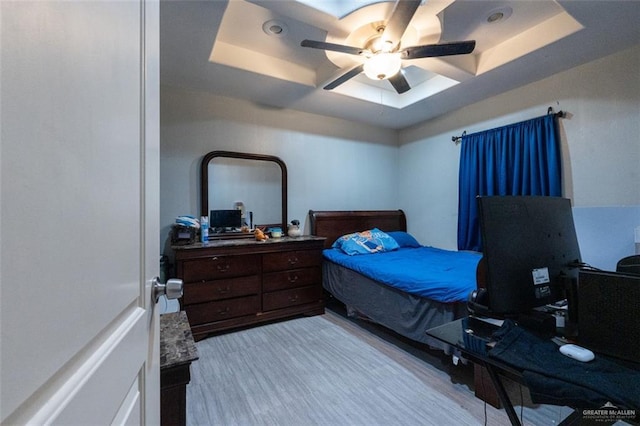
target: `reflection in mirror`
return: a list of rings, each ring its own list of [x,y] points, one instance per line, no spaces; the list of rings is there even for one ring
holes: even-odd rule
[[[253,225],[277,224],[285,229],[287,220],[287,181],[286,165],[279,157],[223,151],[213,151],[204,156],[201,168],[201,182],[202,188],[201,215],[209,215],[210,210],[222,210],[235,209],[239,202],[243,204],[245,215],[242,222]],[[252,223],[249,216],[249,212],[253,213]]]
[[[248,212],[253,212],[253,223],[266,224],[276,224],[281,222],[281,170],[277,164],[269,161],[262,161],[219,157],[212,159],[209,163],[209,210],[217,210],[234,209],[238,202],[243,203],[245,214],[243,222],[249,224]]]

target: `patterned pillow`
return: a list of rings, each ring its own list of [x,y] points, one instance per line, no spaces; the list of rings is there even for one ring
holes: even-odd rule
[[[340,249],[347,255],[368,254],[396,250],[399,246],[395,239],[377,228],[361,232],[344,235],[334,242],[332,247]]]

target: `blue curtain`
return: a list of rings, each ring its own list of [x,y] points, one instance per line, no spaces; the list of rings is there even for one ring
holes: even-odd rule
[[[544,116],[498,128],[462,136],[459,181],[458,249],[482,251],[477,201],[478,195],[532,195],[561,196],[561,151],[557,128],[556,114],[548,114]]]

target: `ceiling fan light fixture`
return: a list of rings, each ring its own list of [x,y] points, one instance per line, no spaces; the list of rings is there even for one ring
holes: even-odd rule
[[[370,41],[367,45],[372,52],[385,53],[389,53],[394,49],[394,44],[389,40],[384,40],[380,37],[375,37],[371,43]]]
[[[367,77],[373,80],[382,80],[390,78],[400,71],[402,63],[400,56],[396,53],[380,53],[368,58],[364,64],[364,72]]]

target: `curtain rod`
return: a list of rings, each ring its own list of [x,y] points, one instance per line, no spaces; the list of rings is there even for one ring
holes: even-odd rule
[[[467,130],[463,131],[461,136],[452,136],[452,139],[451,137],[453,143],[457,144],[461,142],[462,137],[466,136],[466,131]]]
[[[567,113],[561,110],[556,113],[553,113],[553,107],[550,106],[547,110],[547,115],[552,114],[553,114],[558,118],[565,118]],[[465,131],[463,131],[461,136],[452,136],[451,140],[452,140],[453,143],[457,145],[461,142],[462,137],[466,136],[467,133],[465,129]]]

